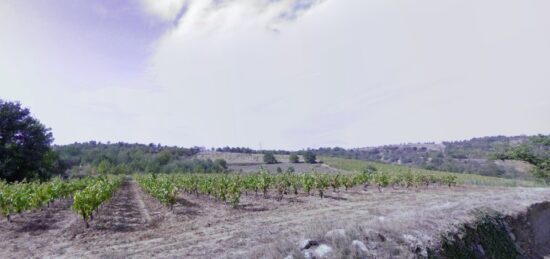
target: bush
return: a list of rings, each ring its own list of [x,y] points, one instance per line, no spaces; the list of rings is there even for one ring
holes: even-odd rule
[[[299,156],[296,154],[291,154],[289,157],[289,162],[292,163],[299,163]]]
[[[265,153],[263,157],[263,159],[264,163],[269,164],[274,164],[278,163],[278,162],[275,157],[273,153]]]
[[[309,151],[305,152],[303,156],[304,156],[304,161],[307,163],[313,164],[316,163],[316,157],[315,153],[311,152],[312,151]]]
[[[218,159],[214,160],[215,167],[216,165],[219,169],[223,171],[223,170],[227,170],[228,169],[226,160],[222,159]]]

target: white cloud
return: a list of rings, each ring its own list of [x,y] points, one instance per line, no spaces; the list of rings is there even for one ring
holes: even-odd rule
[[[66,51],[76,44],[58,44],[72,35],[54,32],[38,14],[34,20],[6,9],[0,6],[0,47],[0,90],[3,98],[22,101],[47,125],[52,127],[58,144],[93,139],[104,141],[155,142],[172,145],[241,146],[272,148],[298,148],[337,145],[351,147],[412,141],[434,141],[500,134],[529,134],[550,131],[549,111],[550,79],[546,70],[550,65],[550,35],[546,32],[550,25],[550,19],[545,12],[550,6],[548,1],[491,0],[421,1],[354,0],[308,1],[189,0],[185,1],[143,1],[148,12],[175,25],[155,43],[148,73],[131,81],[97,76],[103,65],[85,66],[103,51],[95,49]]]
[[[209,29],[217,29],[252,26],[263,26],[270,27],[275,25],[280,22],[293,20],[313,6],[321,2],[323,0],[279,0],[275,1],[271,0],[142,0],[143,7],[146,11],[159,17],[167,21],[173,21],[184,27],[205,26]]]
[[[176,27],[160,40],[152,61],[154,73],[168,100],[182,111],[181,122],[172,122],[186,128],[185,138],[212,145],[253,145],[260,142],[269,147],[299,147],[332,145],[355,146],[411,141],[445,140],[480,135],[534,133],[538,130],[550,130],[550,122],[538,120],[546,113],[532,105],[510,106],[515,100],[531,98],[542,101],[540,93],[550,97],[550,91],[542,83],[550,80],[540,68],[549,66],[550,51],[542,45],[550,39],[544,32],[546,27],[535,22],[530,16],[545,17],[535,6],[525,14],[515,11],[523,3],[515,0],[499,4],[506,15],[492,17],[490,5],[473,1],[454,1],[448,2],[428,1],[422,4],[401,2],[340,0],[327,2],[309,10],[308,14],[291,23],[279,19],[280,14],[290,10],[293,1],[279,1],[271,6],[262,1],[227,1],[215,6],[210,1],[192,2]],[[526,41],[505,40],[511,37],[530,39]]]
[[[141,0],[143,6],[146,11],[153,15],[155,15],[162,19],[166,21],[173,21],[177,16],[184,6],[187,0]]]

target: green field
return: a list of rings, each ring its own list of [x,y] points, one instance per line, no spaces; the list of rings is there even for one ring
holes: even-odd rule
[[[326,164],[338,169],[349,171],[361,171],[370,166],[374,167],[379,171],[391,174],[401,174],[410,171],[416,174],[423,174],[427,175],[440,174],[455,175],[459,184],[494,186],[519,187],[545,187],[546,185],[532,181],[518,180],[495,177],[483,176],[474,174],[460,173],[453,173],[440,171],[436,171],[389,164],[359,160],[331,157],[320,157],[319,159],[323,161]]]

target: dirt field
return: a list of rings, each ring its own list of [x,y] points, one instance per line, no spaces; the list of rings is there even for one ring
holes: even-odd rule
[[[209,151],[205,151],[195,155],[195,158],[200,159],[222,159],[226,160],[228,164],[263,164],[263,154],[253,154],[239,153],[223,152]],[[280,162],[289,162],[289,155],[275,155],[276,159]],[[299,158],[302,159],[304,158]]]
[[[267,170],[273,173],[277,172],[277,168],[281,168],[283,172],[287,171],[290,167],[294,168],[294,172],[300,173],[303,172],[333,173],[346,173],[346,171],[340,170],[329,166],[324,164],[317,164],[295,163],[280,163],[276,164],[251,164],[247,165],[239,164],[241,165],[233,164],[228,164],[229,169],[235,172],[253,173],[262,170],[262,169]]]
[[[289,155],[275,155],[277,160],[281,163],[273,164],[267,164],[263,163],[263,154],[246,154],[236,153],[220,152],[206,151],[196,155],[196,158],[201,159],[223,159],[227,161],[229,170],[236,172],[250,173],[251,172],[257,172],[263,169],[275,173],[279,167],[285,172],[289,167],[293,167],[295,172],[308,172],[331,173],[343,173],[344,171],[331,167],[325,164],[289,163]],[[299,158],[303,161],[302,157]]]
[[[181,195],[173,212],[165,208],[139,188],[135,182],[129,181],[122,186],[113,199],[97,212],[89,230],[85,228],[83,222],[69,209],[70,201],[57,201],[55,205],[38,212],[25,213],[13,217],[14,222],[0,221],[0,258],[57,257],[119,258],[126,257],[233,258],[276,258],[299,252],[296,248],[299,241],[305,238],[321,238],[328,230],[341,229],[360,231],[349,235],[364,235],[364,240],[372,253],[381,257],[392,254],[407,257],[410,253],[410,243],[429,245],[436,241],[439,233],[448,229],[453,224],[469,220],[469,211],[474,208],[486,206],[508,214],[523,210],[533,203],[550,200],[550,189],[526,188],[433,187],[417,190],[396,190],[388,189],[382,194],[375,190],[365,191],[359,188],[346,192],[328,192],[327,198],[321,200],[318,196],[292,195],[280,202],[272,198],[265,199],[254,194],[244,195],[239,209],[232,209],[219,202],[187,194]]]

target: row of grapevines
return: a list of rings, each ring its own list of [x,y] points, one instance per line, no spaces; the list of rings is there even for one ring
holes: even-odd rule
[[[72,206],[73,210],[83,217],[87,228],[89,228],[89,220],[93,220],[93,212],[99,208],[102,203],[111,198],[115,191],[119,188],[123,181],[122,176],[103,176],[91,179],[89,184],[82,190],[75,192],[73,199],[73,204]]]
[[[374,174],[372,178],[372,183],[376,184],[380,192],[381,188],[389,186],[396,187],[409,188],[413,186],[417,188],[421,186],[428,186],[431,184],[435,184],[446,185],[449,187],[455,186],[457,183],[457,176],[448,174],[443,175],[429,174],[431,175],[421,174],[413,174],[411,171],[403,173],[397,174],[392,175],[381,173]]]
[[[172,209],[176,201],[177,189],[174,183],[173,179],[165,175],[159,175],[153,174],[145,176],[141,175],[134,175],[134,178],[142,188],[152,196],[159,200],[163,204],[170,207]]]
[[[366,172],[353,174],[329,174],[309,173],[299,174],[287,173],[274,175],[265,171],[258,173],[244,176],[220,174],[187,174],[135,176],[136,179],[144,189],[163,203],[172,208],[179,190],[191,194],[204,195],[230,204],[237,208],[242,192],[247,196],[249,192],[262,193],[265,199],[269,196],[269,192],[275,191],[277,200],[281,200],[287,193],[297,195],[301,192],[308,195],[314,190],[322,199],[326,192],[329,188],[336,192],[342,188],[346,190],[359,185],[376,185],[379,191],[388,186],[400,186],[408,188],[412,186],[418,187],[422,184],[439,183],[451,186],[456,184],[456,179],[448,175],[442,176],[428,175],[415,175],[411,173],[392,175],[383,172],[371,173]]]
[[[70,197],[75,192],[85,188],[89,180],[88,179],[65,181],[59,178],[56,178],[50,181],[42,183],[38,182],[21,182],[9,184],[0,180],[0,214],[7,217],[8,221],[11,221],[10,215],[41,208],[46,204],[49,206],[51,202],[57,199]]]

